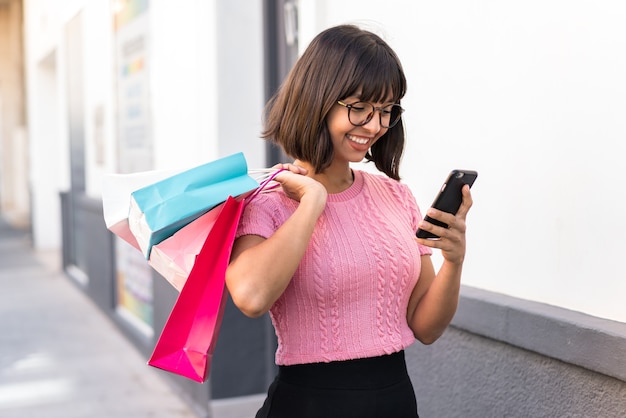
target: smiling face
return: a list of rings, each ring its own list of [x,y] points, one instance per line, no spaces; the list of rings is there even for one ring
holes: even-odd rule
[[[347,164],[351,162],[359,162],[363,160],[366,154],[372,145],[387,132],[388,129],[381,126],[378,111],[374,115],[369,122],[361,126],[354,126],[350,121],[348,117],[349,108],[337,104],[332,108],[327,117],[327,124],[334,152],[334,163]],[[357,96],[351,96],[342,101],[349,103],[357,102],[361,99]],[[371,103],[376,107],[381,107],[389,103]]]

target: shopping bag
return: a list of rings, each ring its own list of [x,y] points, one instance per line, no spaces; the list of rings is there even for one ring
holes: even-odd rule
[[[146,259],[149,259],[152,246],[169,237],[181,228],[224,201],[230,196],[238,196],[259,188],[259,183],[248,175],[248,167],[243,153],[237,153],[179,173],[135,191],[131,195],[130,207],[128,215],[129,227]]]
[[[153,246],[150,253],[149,264],[153,268],[180,292],[195,262],[196,257],[200,251],[224,204],[220,205],[183,227],[171,236]],[[249,203],[256,195],[265,191],[269,191],[278,186],[276,183],[272,184],[274,178],[281,170],[271,169],[249,170],[249,172],[261,185],[249,195],[245,195],[245,201]]]
[[[106,226],[109,230],[139,250],[139,245],[135,237],[130,230],[128,219],[130,201],[130,197],[132,192],[146,186],[158,182],[184,170],[155,170],[128,174],[107,174],[103,177],[102,188],[103,213]]]
[[[224,205],[225,204],[221,204],[179,230],[170,237],[153,246],[150,255],[148,263],[153,268],[180,292],[183,286],[186,281],[200,251],[208,235],[215,223]]]
[[[183,287],[158,340],[148,364],[155,367],[180,375],[201,383],[207,378],[224,310],[227,293],[225,286],[225,273],[228,265],[236,231],[243,207],[243,201],[229,197],[224,204],[197,257],[187,280]]]

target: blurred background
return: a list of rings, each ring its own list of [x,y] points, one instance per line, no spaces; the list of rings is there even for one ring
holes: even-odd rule
[[[34,251],[58,251],[62,270],[142,353],[149,354],[176,297],[176,292],[147,266],[140,253],[112,236],[102,218],[101,182],[103,174],[189,167],[243,150],[250,168],[265,168],[285,158],[259,138],[264,106],[307,43],[320,31],[338,23],[354,23],[383,37],[399,54],[410,86],[403,103],[408,142],[400,173],[425,211],[448,173],[453,168],[476,169],[480,174],[473,188],[474,204],[468,219],[468,247],[460,309],[447,335],[431,347],[414,346],[407,353],[419,403],[423,399],[426,416],[618,416],[626,409],[626,283],[623,266],[626,202],[621,186],[626,146],[626,3],[616,0],[597,2],[580,0],[482,1],[262,0],[0,0],[0,216],[13,227],[28,231]],[[275,337],[268,318],[249,320],[228,304],[209,385],[197,387],[182,381],[175,382],[197,404],[262,394],[273,377]]]

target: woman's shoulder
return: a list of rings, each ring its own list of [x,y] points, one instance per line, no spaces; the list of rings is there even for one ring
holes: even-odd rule
[[[246,203],[243,213],[240,220],[237,236],[246,235],[258,235],[267,238],[286,221],[286,220],[295,209],[294,205],[281,189],[278,189],[270,191],[262,192]]]
[[[280,207],[284,206],[284,202],[290,200],[286,195],[281,188],[278,188],[273,190],[267,190],[262,192],[257,195],[252,199],[246,203],[246,206],[260,207],[264,207],[270,210]]]

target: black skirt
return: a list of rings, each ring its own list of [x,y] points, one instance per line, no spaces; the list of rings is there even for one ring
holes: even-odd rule
[[[278,375],[269,388],[268,395],[263,406],[256,414],[256,418],[412,418],[418,417],[416,400],[412,384],[408,375],[403,351],[394,354],[371,358],[343,361],[286,366],[280,366]]]

